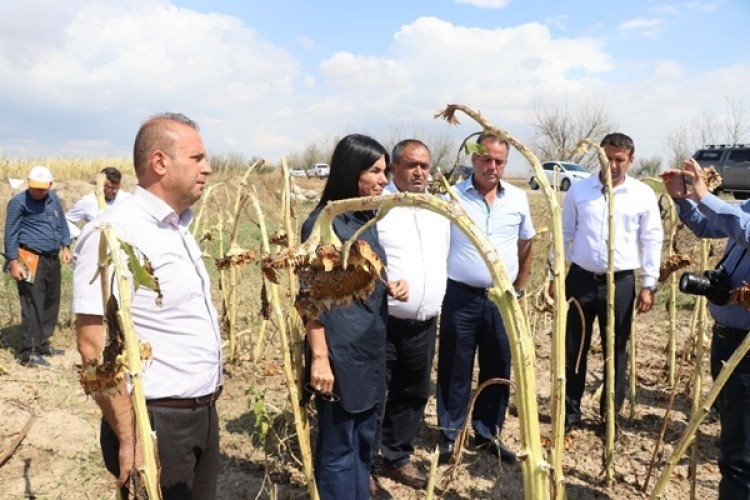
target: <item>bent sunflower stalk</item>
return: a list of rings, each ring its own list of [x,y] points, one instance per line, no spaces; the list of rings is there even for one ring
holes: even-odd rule
[[[614,270],[615,207],[611,174],[609,162],[602,147],[585,138],[579,142],[577,148],[583,152],[590,147],[596,149],[604,180],[605,196],[607,200],[607,221],[608,225],[607,246],[608,251],[607,282],[607,325],[605,335],[606,341],[605,366],[606,411],[605,467],[605,480],[610,485],[614,483],[614,451],[616,416],[615,408],[614,373],[614,331],[615,293]]]
[[[381,262],[364,241],[349,239],[343,247],[334,232],[332,224],[335,216],[345,212],[364,210],[379,210],[372,224],[383,217],[394,207],[403,206],[427,209],[448,218],[457,228],[461,230],[478,250],[490,273],[493,285],[488,295],[501,312],[512,350],[514,373],[518,389],[516,396],[521,430],[522,448],[518,453],[522,466],[526,499],[549,498],[549,464],[544,460],[539,433],[538,411],[536,397],[534,344],[526,329],[526,322],[513,288],[497,251],[488,239],[477,227],[459,204],[450,202],[425,194],[402,193],[394,195],[349,199],[332,202],[322,209],[308,240],[298,247],[288,249],[263,259],[263,271],[271,281],[278,281],[277,270],[292,267],[314,291],[294,304],[298,310],[311,317],[335,304],[347,304],[355,297],[366,297],[380,277]],[[342,294],[334,294],[343,288],[347,290]]]
[[[495,126],[477,111],[460,104],[449,104],[434,117],[444,119],[451,124],[459,124],[456,113],[461,111],[478,123],[486,133],[494,134],[508,141],[529,163],[549,205],[552,236],[552,260],[550,264],[550,271],[554,280],[554,306],[555,310],[552,351],[551,402],[552,437],[550,451],[552,490],[553,497],[561,500],[564,495],[564,475],[563,471],[565,399],[565,333],[568,304],[565,298],[565,263],[561,208],[555,191],[551,186],[537,157],[527,146],[506,131]],[[518,380],[518,372],[527,368],[516,364],[516,352],[513,351],[513,365]],[[524,479],[526,484],[535,484],[536,478],[535,473],[529,472],[529,476]],[[538,417],[535,410],[533,416],[534,422],[529,425],[538,429]],[[518,391],[523,391],[524,387],[519,384]],[[523,423],[524,416],[519,413]],[[533,379],[533,373],[528,377]]]
[[[746,335],[742,342],[724,364],[700,407],[693,412],[683,434],[676,445],[649,498],[654,499],[664,499],[664,491],[674,470],[681,458],[693,441],[694,435],[705,418],[719,394],[736,368],[750,351],[750,335]]]
[[[310,441],[309,426],[304,414],[301,409],[298,383],[296,378],[292,352],[294,348],[293,344],[289,342],[289,336],[287,330],[286,314],[281,307],[281,300],[276,281],[268,284],[270,292],[270,301],[273,312],[277,320],[283,361],[283,370],[289,392],[289,398],[292,411],[297,438],[300,448],[302,462],[309,495],[311,500],[318,500],[319,496],[313,470],[312,455]],[[250,201],[257,214],[263,251],[269,254],[270,245],[264,217],[256,192],[250,193]]]
[[[148,498],[153,500],[162,498],[159,483],[159,470],[157,454],[157,438],[151,427],[147,411],[142,376],[143,368],[142,357],[149,358],[150,346],[141,344],[137,339],[132,316],[130,291],[132,287],[145,286],[157,291],[157,303],[161,296],[157,282],[150,273],[150,266],[142,266],[136,256],[135,249],[130,245],[119,240],[111,226],[103,224],[100,228],[102,236],[99,249],[100,261],[99,273],[103,284],[109,280],[108,263],[114,265],[114,274],[119,289],[116,320],[123,336],[124,352],[117,356],[129,376],[132,387],[131,398],[136,428],[142,448],[142,465],[138,470]],[[129,279],[121,258],[123,251],[129,255],[128,266],[131,270]],[[96,378],[101,375],[94,366],[94,371],[88,373]],[[82,379],[87,375],[82,372]]]

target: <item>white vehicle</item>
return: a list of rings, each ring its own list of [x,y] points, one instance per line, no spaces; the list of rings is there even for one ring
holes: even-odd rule
[[[294,177],[307,177],[307,174],[305,170],[301,168],[294,168],[290,169],[290,175]]]
[[[593,175],[582,166],[571,162],[549,161],[543,163],[542,167],[550,185],[555,187],[555,182],[561,191],[567,191],[572,184]],[[529,184],[532,190],[537,190],[540,186],[533,173],[529,180]]]
[[[330,172],[330,168],[328,164],[322,163],[316,163],[310,170],[310,175],[316,177],[321,178],[327,178]]]

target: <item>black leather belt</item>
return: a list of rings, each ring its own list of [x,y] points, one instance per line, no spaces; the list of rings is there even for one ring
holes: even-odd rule
[[[38,250],[34,248],[24,244],[18,245],[23,249],[35,254],[43,257],[55,259],[59,258],[59,250],[55,251],[46,252]]]
[[[399,318],[394,316],[389,316],[389,321],[393,321],[411,327],[419,328],[428,326],[430,324],[435,321],[435,317],[430,318],[426,320],[415,320]]]
[[[571,263],[571,270],[574,270],[579,273],[583,274],[587,276],[591,279],[595,281],[606,281],[607,277],[607,273],[597,273],[589,271],[574,263]],[[634,270],[624,270],[620,271],[617,271],[613,273],[615,281],[634,274]]]
[[[147,406],[153,406],[170,408],[175,409],[194,409],[205,406],[213,406],[222,392],[223,388],[221,385],[215,392],[207,395],[195,398],[168,398],[150,399],[146,401]]]
[[[453,280],[449,278],[448,283],[453,285],[457,287],[471,292],[479,295],[488,296],[489,288],[484,288],[471,286],[461,282]]]
[[[739,329],[728,327],[719,323],[715,323],[713,329],[714,333],[720,337],[728,340],[740,342],[744,340],[745,336],[748,334],[748,330]]]

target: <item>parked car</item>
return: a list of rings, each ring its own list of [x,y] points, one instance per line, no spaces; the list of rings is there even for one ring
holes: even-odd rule
[[[321,178],[329,177],[328,176],[330,172],[330,168],[328,164],[322,163],[316,163],[310,170],[310,176]]]
[[[304,169],[300,168],[294,168],[290,169],[290,175],[294,177],[307,177],[307,173]]]
[[[583,180],[591,175],[583,166],[571,162],[549,161],[542,164],[545,175],[550,185],[555,186],[555,178],[557,181],[557,185],[561,191],[567,191],[573,183]],[[535,174],[532,174],[529,180],[530,189],[536,190],[540,188],[540,184],[536,180]]]
[[[749,199],[750,195],[750,144],[734,144],[732,145],[709,145],[695,153],[693,157],[704,169],[712,165],[724,180],[719,190],[732,193],[737,200]]]

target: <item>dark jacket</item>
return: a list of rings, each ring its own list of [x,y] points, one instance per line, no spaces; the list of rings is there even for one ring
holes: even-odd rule
[[[360,413],[383,403],[385,391],[385,359],[386,327],[388,315],[386,288],[384,278],[376,283],[375,291],[365,300],[355,300],[348,306],[335,306],[321,314],[318,319],[324,326],[330,361],[335,379],[333,392],[338,395],[343,409],[350,413]],[[334,232],[343,241],[347,240],[363,225],[374,216],[372,212],[359,211],[341,214],[335,217],[333,224]],[[379,241],[376,226],[372,225],[358,238],[366,241],[386,265],[385,252]],[[309,236],[321,209],[315,209],[302,226],[302,238],[304,242]],[[307,346],[305,378],[309,381],[311,353]]]

